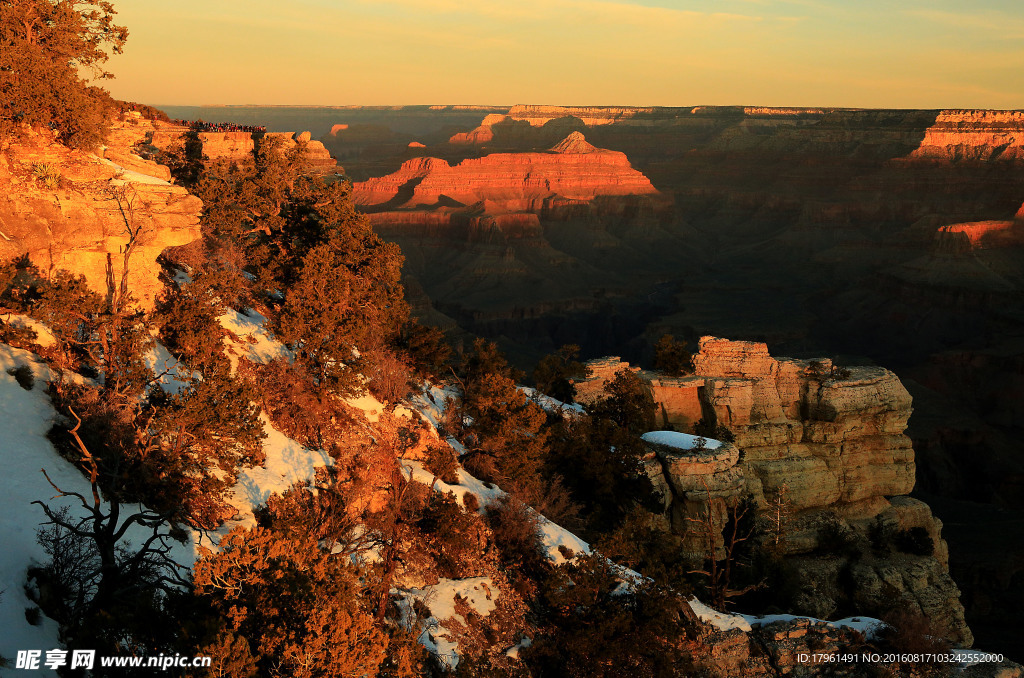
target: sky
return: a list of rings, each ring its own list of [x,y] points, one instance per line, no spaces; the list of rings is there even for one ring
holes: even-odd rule
[[[519,104],[670,106],[713,105],[812,106],[886,108],[1024,108],[1024,1],[1007,0],[338,0],[114,0],[119,22],[131,32],[123,54],[112,57],[107,67],[117,78],[105,84],[116,97],[152,104],[373,105],[450,104],[508,105]]]

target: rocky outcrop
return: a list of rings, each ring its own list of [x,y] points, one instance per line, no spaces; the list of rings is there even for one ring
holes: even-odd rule
[[[90,287],[103,295],[108,292],[108,272],[118,282],[124,274],[125,250],[130,248],[127,274],[130,288],[141,306],[150,307],[160,287],[156,259],[165,248],[191,242],[200,236],[199,219],[202,203],[183,188],[167,183],[167,169],[133,155],[126,143],[133,136],[115,133],[102,158],[93,154],[68,149],[45,135],[34,135],[0,146],[0,260],[26,255],[47,276],[61,269],[85,276]]]
[[[925,132],[923,140],[910,157],[917,159],[933,159],[956,162],[1024,161],[1024,137],[1019,133],[1024,124],[1024,113],[1017,111],[967,110],[944,110],[939,113],[934,122]]]
[[[577,131],[545,153],[498,153],[463,161],[454,166],[439,158],[425,157],[408,160],[396,173],[354,184],[353,201],[367,209],[384,205],[391,209],[412,209],[447,204],[470,205],[487,200],[508,210],[537,211],[555,199],[589,201],[599,196],[651,195],[658,193],[645,176],[632,168],[624,153],[594,148]]]
[[[647,114],[653,113],[658,109],[652,108],[628,107],[598,107],[526,105],[515,105],[509,110],[507,117],[516,120],[523,120],[528,122],[533,126],[542,126],[552,120],[570,116],[580,119],[588,126],[604,125],[621,122]],[[497,120],[492,118],[490,124],[494,124]],[[489,124],[485,119],[484,124]]]
[[[203,147],[203,154],[210,160],[244,161],[251,158],[260,135],[243,131],[199,132]],[[292,133],[288,132],[269,132],[265,134],[266,138],[275,139],[280,143],[282,151],[288,152],[303,148],[304,160],[309,166],[325,172],[336,170],[337,164],[321,141],[312,139],[310,131]],[[188,131],[189,127],[156,121],[143,121],[134,127],[121,132],[135,135],[134,144],[146,139],[155,148],[163,150],[179,142]]]
[[[994,220],[953,224],[941,227],[936,234],[936,251],[946,253],[954,253],[967,252],[975,249],[1020,246],[1024,245],[1024,218],[1011,221]]]
[[[948,550],[940,535],[941,525],[924,502],[908,497],[915,484],[914,452],[905,431],[912,409],[911,397],[894,373],[879,367],[835,368],[830,360],[808,361],[771,357],[765,344],[704,337],[700,342],[692,376],[669,379],[655,373],[640,373],[653,391],[663,427],[689,430],[702,419],[702,430],[729,430],[731,443],[708,442],[687,450],[653,443],[646,467],[656,487],[669,490],[662,523],[684,538],[684,547],[704,557],[698,526],[710,515],[716,528],[717,549],[724,547],[719,534],[729,518],[729,509],[748,496],[763,515],[779,510],[789,518],[775,528],[780,550],[798,564],[806,587],[802,612],[823,618],[837,612],[840,600],[854,603],[860,613],[879,613],[897,602],[930,618],[951,640],[969,645],[972,640],[959,599],[959,592],[948,573]],[[577,386],[583,403],[601,395],[594,387],[628,365],[614,359],[598,361],[594,376]],[[856,583],[850,591],[842,588],[851,576]],[[921,547],[906,546],[913,534]]]

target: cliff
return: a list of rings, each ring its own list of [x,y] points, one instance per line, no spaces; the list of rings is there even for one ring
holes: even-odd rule
[[[124,275],[124,250],[131,245],[127,284],[141,305],[150,308],[160,287],[156,259],[165,248],[191,242],[200,236],[199,221],[202,203],[183,188],[168,183],[168,169],[137,157],[126,141],[133,136],[115,131],[102,157],[62,146],[45,134],[36,134],[0,145],[0,260],[26,255],[46,276],[62,269],[84,276],[92,290],[106,294],[108,267],[116,282]],[[138,234],[131,239],[129,231]]]
[[[660,425],[686,431],[701,419],[707,428],[724,427],[735,437],[731,443],[708,442],[706,447],[677,448],[653,441],[646,471],[663,494],[663,527],[687,538],[683,542],[698,555],[704,547],[690,535],[694,520],[710,509],[717,525],[725,526],[729,506],[748,496],[763,514],[782,505],[790,518],[781,529],[779,548],[799,569],[803,582],[796,604],[807,614],[826,618],[852,604],[863,614],[879,614],[895,604],[928,616],[951,640],[968,645],[972,642],[957,588],[948,573],[948,549],[940,534],[942,525],[923,502],[908,496],[915,484],[914,452],[905,431],[912,409],[911,397],[893,372],[877,367],[855,367],[846,372],[834,369],[830,360],[806,361],[771,357],[765,344],[704,337],[700,342],[692,376],[671,379],[656,373],[641,373],[651,389],[660,413]],[[577,386],[583,403],[601,396],[600,384],[628,364],[607,358],[594,364],[590,378]],[[926,533],[932,547],[911,554],[895,549],[882,555],[877,542],[882,534]]]
[[[251,158],[259,135],[242,131],[200,132],[199,136],[203,146],[203,155],[212,160],[242,161]],[[310,132],[266,132],[265,137],[280,141],[282,151],[287,152],[303,147],[306,161],[310,166],[325,172],[337,170],[337,164],[321,141],[312,139]],[[179,142],[188,131],[188,127],[156,121],[143,121],[136,131],[136,141],[142,141],[144,136],[148,134],[148,142],[157,149],[163,150]]]
[[[1019,133],[1024,124],[1024,113],[1016,111],[964,110],[944,110],[938,114],[933,124],[929,126],[919,146],[909,157],[916,159],[936,159],[960,162],[1014,161],[1024,160],[1024,137]]]
[[[589,201],[598,196],[652,195],[657,193],[649,180],[641,173],[633,169],[624,153],[595,148],[575,131],[557,145],[542,153],[497,153],[463,161],[453,166],[443,159],[424,157],[408,160],[396,173],[354,184],[353,201],[359,206],[411,209],[439,204],[444,201],[468,205],[487,200],[512,210],[535,211],[552,198]]]

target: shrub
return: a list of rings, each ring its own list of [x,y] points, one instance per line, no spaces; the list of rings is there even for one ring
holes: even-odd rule
[[[33,176],[46,188],[50,190],[56,190],[60,185],[62,177],[58,168],[46,163],[33,164]]]
[[[670,587],[682,595],[690,592],[689,572],[692,568],[692,563],[688,561],[679,537],[653,526],[650,519],[652,515],[635,506],[627,515],[619,527],[599,540],[596,545],[598,551],[618,564],[636,571],[660,585]]]
[[[592,417],[577,417],[559,422],[552,430],[550,437],[550,448],[546,468],[548,477],[557,475],[563,478],[574,502],[580,506],[589,528],[601,532],[613,530],[619,525],[628,511],[638,503],[654,508],[653,486],[643,470],[643,456],[647,450],[636,435],[614,421]]]
[[[672,376],[681,376],[692,371],[692,355],[686,348],[688,342],[676,340],[672,334],[665,334],[659,340],[655,346],[654,368]]]
[[[408,356],[413,368],[420,376],[428,378],[436,378],[446,371],[451,354],[451,349],[445,341],[443,332],[436,327],[420,325],[416,319],[411,319],[402,327],[395,345]]]
[[[613,567],[602,555],[579,555],[575,560],[556,567],[541,587],[544,621],[534,638],[533,645],[521,653],[534,675],[574,678],[613,678],[621,676],[635,676],[641,678],[667,678],[680,675],[695,675],[693,664],[685,649],[688,635],[685,604],[677,593],[645,583],[624,586]]]
[[[432,493],[417,522],[417,526],[427,538],[427,545],[438,566],[438,575],[454,579],[480,575],[481,571],[483,544],[483,521],[474,513],[467,512],[452,495],[445,493]]]
[[[493,541],[498,550],[500,563],[513,575],[511,579],[518,584],[528,584],[523,580],[533,578],[545,571],[548,565],[539,532],[540,526],[538,515],[522,502],[513,497],[506,495],[486,508],[485,517],[492,534]]]
[[[156,304],[156,321],[160,328],[159,340],[177,357],[193,368],[206,372],[218,366],[222,368],[227,365],[223,340],[226,333],[218,320],[226,309],[206,275],[197,272],[191,282],[179,285],[167,274],[162,276],[165,287]]]
[[[207,553],[195,565],[195,592],[212,628],[206,632],[206,641],[196,654],[212,656],[224,675],[251,675],[258,670],[262,675],[325,676],[374,675],[386,658],[389,638],[374,621],[361,594],[360,573],[344,558],[337,558],[320,549],[312,538],[288,537],[257,527],[250,531],[234,530],[221,541],[218,554]]]
[[[386,403],[397,403],[406,397],[410,390],[410,369],[404,358],[387,349],[380,348],[363,353],[363,375],[368,379],[367,386],[370,392],[379,400]]]
[[[925,658],[929,655],[941,655],[950,651],[951,645],[930,620],[921,613],[903,608],[899,608],[888,614],[884,615],[882,619],[886,625],[877,636],[883,652],[890,652],[899,655],[920,655]],[[905,670],[912,668],[916,671],[908,671],[906,675],[940,676],[949,675],[950,664],[942,662],[931,662],[923,661],[918,663],[900,662]]]
[[[925,527],[916,526],[908,529],[902,530],[895,536],[895,543],[898,549],[906,553],[923,556],[928,556],[933,555],[935,547],[934,541]]]
[[[454,485],[460,483],[458,474],[459,464],[453,449],[447,445],[438,444],[429,447],[424,463],[425,468],[442,481],[450,485]]]
[[[575,387],[572,380],[584,378],[588,372],[585,365],[578,361],[580,346],[573,344],[561,346],[557,353],[543,357],[536,366],[533,373],[534,381],[538,390],[552,397],[565,403],[572,403],[575,398]]]
[[[841,555],[849,557],[859,557],[861,546],[857,533],[836,516],[827,516],[826,522],[820,527],[817,534],[819,550],[825,553]]]
[[[543,411],[519,390],[513,377],[518,376],[507,364],[494,343],[479,339],[474,344],[475,352],[463,357],[460,367],[463,396],[459,410],[452,409],[457,421],[469,417],[472,421],[469,431],[472,438],[471,452],[463,457],[463,465],[473,473],[482,472],[481,477],[486,480],[499,483],[508,489],[534,482],[538,477],[547,453],[547,433],[544,429],[547,419]]]
[[[593,405],[590,409],[591,415],[596,418],[609,419],[632,433],[638,435],[651,430],[654,424],[656,408],[650,388],[645,384],[637,374],[627,369],[617,372],[613,380],[605,382],[603,389],[607,396]]]
[[[709,438],[731,443],[735,441],[735,435],[726,427],[720,424],[712,425],[708,420],[701,418],[692,425],[691,431],[694,435],[706,438]]]
[[[276,428],[307,447],[325,450],[336,456],[340,453],[336,443],[337,434],[346,428],[354,421],[351,413],[340,401],[316,387],[314,378],[306,372],[304,365],[290,362],[282,357],[270,361],[264,365],[258,365],[246,360],[239,361],[239,369],[262,397],[262,406]]]

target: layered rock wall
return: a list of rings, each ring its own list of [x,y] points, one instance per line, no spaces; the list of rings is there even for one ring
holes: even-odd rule
[[[920,145],[910,156],[916,159],[935,159],[972,162],[1005,161],[1024,161],[1024,137],[1020,133],[1024,123],[1024,113],[1017,111],[967,110],[943,110],[937,116],[934,123],[926,131]]]
[[[103,295],[108,292],[108,272],[118,282],[124,274],[125,250],[131,247],[127,274],[130,288],[141,306],[151,307],[160,286],[156,259],[165,248],[191,242],[200,236],[199,218],[203,203],[184,189],[166,182],[167,168],[142,160],[114,137],[105,151],[106,158],[64,147],[47,135],[34,135],[0,146],[0,261],[26,255],[47,276],[61,269],[85,276],[90,287]]]
[[[587,143],[579,133],[574,133],[546,153],[497,153],[464,161],[454,166],[439,158],[423,157],[406,161],[398,171],[392,174],[358,183],[354,186],[353,199],[356,204],[367,207],[382,205],[407,209],[438,205],[445,201],[468,205],[483,201],[490,201],[510,210],[536,211],[554,195],[564,199],[589,201],[598,196],[652,195],[657,193],[648,178],[632,168],[625,154],[596,148]]]
[[[709,514],[715,527],[717,555],[724,556],[721,530],[729,520],[729,510],[748,496],[763,516],[781,508],[788,519],[776,529],[780,550],[798,566],[804,578],[804,613],[826,616],[836,611],[837,600],[852,600],[867,609],[880,613],[897,602],[928,617],[951,639],[968,645],[973,638],[965,623],[958,589],[948,575],[948,550],[940,535],[941,525],[925,503],[908,496],[915,484],[914,452],[905,431],[912,409],[911,397],[894,373],[879,367],[834,368],[830,360],[808,361],[771,357],[765,344],[704,337],[700,342],[692,376],[673,378],[643,371],[658,406],[661,426],[687,431],[702,419],[702,430],[729,430],[733,441],[700,449],[676,449],[652,443],[645,470],[664,495],[661,525],[684,537],[683,544],[699,559],[706,547],[699,529]],[[576,386],[584,403],[601,396],[601,384],[629,365],[616,359],[598,360],[589,380]],[[909,553],[893,547],[887,556],[878,556],[881,541],[923,532],[932,547]],[[837,541],[844,543],[841,552],[835,552]]]
[[[200,132],[199,137],[203,145],[203,154],[210,160],[223,160],[240,162],[251,158],[256,146],[258,135],[243,131],[221,131],[216,132]],[[283,132],[267,132],[265,138],[276,139],[284,152],[294,151],[301,147],[305,154],[304,159],[310,166],[326,171],[336,169],[337,164],[321,141],[312,139],[309,131],[299,133]],[[179,142],[189,130],[188,126],[177,125],[156,121],[142,121],[133,126],[122,125],[119,133],[129,138],[134,137],[133,144],[142,141],[148,133],[148,143],[158,149],[164,150]]]

